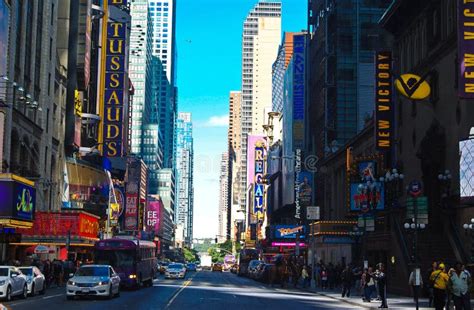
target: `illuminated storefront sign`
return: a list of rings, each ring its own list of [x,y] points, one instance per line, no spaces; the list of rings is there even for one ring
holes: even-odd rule
[[[295,247],[296,245],[296,243],[294,242],[272,242],[272,246],[275,247],[280,247],[278,246],[287,247]],[[306,243],[301,242],[300,244],[299,242],[299,247],[306,247]]]
[[[278,239],[295,239],[297,236],[298,231],[300,234],[300,238],[303,239],[305,238],[305,232],[306,230],[304,225],[294,226],[296,225],[276,225],[274,230],[275,232],[275,238]]]
[[[393,143],[393,135],[392,130],[393,124],[393,111],[392,88],[392,56],[390,51],[379,51],[376,55],[376,68],[375,87],[376,91],[375,98],[375,129],[376,149],[380,151],[389,151]]]
[[[264,146],[262,142],[260,142],[255,145],[255,167],[254,190],[254,213],[258,214],[259,213],[263,212],[264,190],[263,178],[264,170]]]
[[[471,1],[458,1],[458,50],[459,72],[459,78],[458,95],[462,98],[474,98],[474,3]]]
[[[80,237],[93,239],[97,239],[99,231],[99,217],[83,212],[43,212],[39,211],[36,214],[32,229],[19,229],[18,231],[27,236],[60,236],[65,237],[69,234],[74,237]]]
[[[8,219],[22,221],[33,221],[36,199],[36,191],[34,187],[34,182],[13,175],[7,174],[2,176],[2,180],[0,180],[0,219]]]

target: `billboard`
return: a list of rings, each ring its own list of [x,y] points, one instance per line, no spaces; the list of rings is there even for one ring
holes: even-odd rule
[[[474,22],[474,3],[470,1],[458,1],[458,45],[459,75],[458,96],[461,98],[474,98],[474,33],[472,30],[472,25]]]
[[[0,76],[7,75],[7,68],[8,62],[7,58],[8,52],[9,24],[10,16],[10,11],[9,7],[4,0],[0,0]]]
[[[375,58],[376,71],[375,82],[375,142],[377,151],[388,151],[391,149],[393,142],[392,132],[393,122],[393,106],[392,91],[393,87],[392,74],[392,55],[390,51],[377,51]]]
[[[124,229],[130,231],[134,231],[138,230],[138,194],[128,194],[128,192],[126,196],[125,215],[125,220]]]
[[[105,86],[103,100],[104,100],[101,115],[103,119],[102,139],[103,143],[103,155],[107,157],[121,157],[123,154],[123,136],[124,130],[123,121],[125,113],[124,108],[124,103],[127,85],[126,78],[126,63],[125,59],[127,26],[127,22],[119,22],[111,21],[107,23],[106,43],[105,68],[104,74]]]
[[[254,213],[258,214],[264,212],[264,208],[263,204],[264,198],[264,188],[263,179],[265,171],[264,167],[265,165],[264,156],[265,150],[263,142],[257,142],[255,146],[255,155],[254,160],[255,158],[254,179]]]
[[[275,225],[274,233],[275,239],[295,239],[296,237],[297,232],[300,232],[300,239],[304,239],[305,237],[306,230],[304,225]]]
[[[306,171],[302,171],[298,174],[299,186],[299,202],[301,207],[305,207],[310,206],[312,202],[313,184],[313,174],[310,172]]]
[[[305,101],[305,35],[295,35],[293,38],[293,146],[296,148],[303,148],[304,144],[304,123]]]
[[[156,234],[160,233],[159,232],[160,224],[161,201],[150,201],[148,204],[146,212],[146,231],[150,232],[154,232]]]
[[[474,203],[474,139],[470,139],[468,140],[460,141],[459,145],[460,155],[460,194],[461,202],[466,203]]]
[[[357,170],[361,180],[366,181],[376,180],[375,179],[376,174],[377,176],[377,161],[373,160],[374,161],[366,161],[358,162],[357,165]]]
[[[350,183],[350,211],[357,212],[367,212],[377,210],[384,210],[384,184],[380,182],[372,182],[369,186],[365,183]]]
[[[10,180],[0,180],[0,201],[2,202],[0,205],[0,218],[14,219],[17,220],[33,221],[36,201],[36,192],[34,187],[18,181]]]

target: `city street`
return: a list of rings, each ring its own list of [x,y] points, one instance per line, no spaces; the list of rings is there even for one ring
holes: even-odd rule
[[[329,297],[324,297],[310,293],[271,288],[249,279],[240,277],[227,272],[222,273],[218,272],[201,271],[196,273],[192,273],[184,280],[167,280],[162,277],[156,280],[152,288],[144,288],[138,291],[128,290],[122,290],[120,297],[109,300],[90,298],[71,301],[66,300],[63,288],[59,289],[55,288],[48,290],[44,296],[37,296],[23,300],[17,298],[11,302],[3,304],[13,310],[32,309],[85,309],[89,310],[122,309],[248,309],[256,308],[265,309],[358,309],[353,305],[339,302]]]

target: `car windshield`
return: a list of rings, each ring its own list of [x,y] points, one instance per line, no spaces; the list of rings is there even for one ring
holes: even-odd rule
[[[20,270],[24,275],[31,276],[33,275],[33,269],[31,268],[19,268]]]
[[[8,276],[8,268],[0,268],[0,276]]]
[[[171,264],[167,267],[170,269],[179,269],[183,268],[183,265],[181,264]]]
[[[133,267],[135,261],[134,257],[135,251],[131,250],[123,250],[117,251],[105,250],[103,251],[96,251],[95,256],[95,263],[99,264],[110,265],[114,267],[114,268]]]
[[[102,277],[107,276],[109,275],[107,267],[82,267],[76,272],[76,276],[93,276]]]

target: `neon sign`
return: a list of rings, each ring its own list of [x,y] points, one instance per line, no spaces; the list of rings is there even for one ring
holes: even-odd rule
[[[263,212],[264,190],[263,178],[264,170],[264,143],[260,141],[255,144],[255,168],[254,191],[254,213],[258,214]]]

